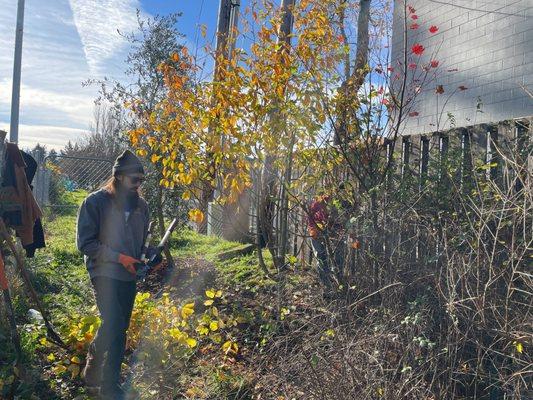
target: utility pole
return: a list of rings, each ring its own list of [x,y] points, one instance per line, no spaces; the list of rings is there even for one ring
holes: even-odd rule
[[[280,27],[279,42],[284,44],[286,46],[290,46],[290,35],[292,31],[293,21],[293,16],[292,9],[295,5],[295,0],[282,0],[281,8],[283,15],[282,23]]]
[[[236,36],[238,25],[238,21],[240,6],[240,0],[233,0],[231,6],[229,36],[228,56],[230,59],[233,55],[233,52],[235,48],[236,40]]]
[[[224,79],[221,66],[221,61],[229,59],[231,56],[234,48],[235,38],[233,34],[237,27],[238,19],[238,15],[240,4],[240,0],[220,0],[218,16],[216,42],[215,64],[213,78],[214,92],[212,98],[213,106],[216,101],[217,84]],[[200,207],[201,211],[209,218],[213,218],[209,210],[209,204],[213,199],[215,195],[215,191],[209,182],[203,185]],[[213,137],[216,127],[216,122],[212,122],[208,129],[209,137]],[[199,233],[206,233],[208,221],[204,221],[199,228]]]
[[[220,0],[217,26],[216,53],[214,79],[217,80],[219,74],[220,64],[218,59],[219,57],[226,58],[231,57],[231,53],[234,47],[233,30],[237,27],[238,19],[238,15],[240,4],[240,0]]]
[[[14,143],[18,143],[19,112],[20,104],[20,94],[21,72],[22,47],[23,41],[24,14],[25,0],[19,0],[18,3],[17,15],[16,36],[15,47],[12,92],[11,110],[10,131],[10,141]]]

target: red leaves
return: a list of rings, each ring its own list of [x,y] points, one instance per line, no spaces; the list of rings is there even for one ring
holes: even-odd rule
[[[388,106],[390,103],[388,99],[384,98],[381,100],[381,104],[384,104],[382,105]]]
[[[433,34],[437,33],[439,29],[437,26],[434,25],[429,28],[429,32]]]
[[[425,49],[421,44],[417,43],[412,46],[412,53],[418,56],[422,55]]]
[[[410,112],[409,115],[408,113],[409,117],[414,117],[419,116],[419,113],[416,111],[412,111],[414,112]]]
[[[408,8],[410,14],[414,14],[416,12],[415,8],[409,5]]]
[[[417,64],[415,63],[410,63],[408,66],[409,69],[413,70],[417,68]]]
[[[415,14],[412,14],[411,17],[413,20],[417,20],[418,18],[419,17]]]
[[[388,68],[387,66],[387,71],[390,72],[394,72],[394,68],[390,66]]]
[[[466,86],[462,85],[457,88],[461,91],[464,91],[468,89]]]
[[[414,23],[410,25],[410,29],[415,30],[419,28],[419,25],[416,23]]]
[[[431,68],[437,68],[439,64],[439,61],[437,60],[431,60],[430,63]]]
[[[437,85],[436,90],[435,88],[435,93],[438,94],[443,94],[444,92],[444,90],[443,85]]]

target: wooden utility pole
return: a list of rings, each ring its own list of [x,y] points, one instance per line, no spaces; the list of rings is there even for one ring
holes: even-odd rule
[[[20,104],[20,94],[21,72],[22,47],[23,41],[24,12],[25,4],[25,0],[19,0],[18,3],[17,18],[14,62],[12,92],[11,113],[10,128],[10,141],[14,143],[18,143],[19,112]]]
[[[217,26],[216,49],[216,55],[214,76],[215,82],[220,75],[220,66],[219,57],[227,59],[231,57],[231,53],[234,47],[234,41],[233,32],[238,23],[238,15],[240,4],[240,0],[220,0]]]
[[[219,74],[220,66],[219,57],[228,57],[227,48],[227,42],[229,37],[229,33],[231,20],[232,0],[220,0],[219,10],[218,15],[217,30],[216,41],[216,54],[214,76],[215,82]]]
[[[282,24],[281,23],[279,38],[278,43],[282,43],[287,46],[291,45],[290,44],[290,35],[292,31],[293,21],[293,16],[292,9],[295,4],[295,0],[282,0],[281,9],[283,15]]]
[[[218,83],[224,79],[222,65],[222,61],[230,58],[234,45],[234,40],[233,33],[236,29],[238,21],[238,15],[240,4],[240,0],[220,0],[217,27],[215,62],[213,80],[214,92],[212,98],[212,105],[216,105],[216,93]],[[202,189],[202,194],[200,204],[200,209],[206,217],[200,225],[198,229],[200,233],[207,233],[207,224],[210,217],[208,212],[209,202],[214,200],[215,190],[210,182],[205,182]],[[215,130],[218,128],[215,120],[209,125],[208,132],[208,137],[215,137]],[[213,163],[213,170],[217,169]]]

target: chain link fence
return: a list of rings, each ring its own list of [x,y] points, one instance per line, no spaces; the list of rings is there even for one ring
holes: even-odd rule
[[[38,168],[34,190],[36,198],[41,207],[47,207],[53,209],[78,208],[79,204],[79,198],[95,190],[99,187],[110,177],[113,163],[111,160],[89,157],[85,157],[59,155],[55,156],[48,156],[41,159],[37,156]]]

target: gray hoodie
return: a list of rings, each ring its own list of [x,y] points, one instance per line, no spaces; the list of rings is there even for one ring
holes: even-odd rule
[[[137,208],[131,212],[127,220],[124,209],[115,201],[110,193],[102,189],[88,195],[82,204],[78,212],[77,229],[77,247],[84,255],[85,262],[91,279],[97,276],[104,276],[123,281],[136,281],[136,276],[130,273],[117,261],[120,253],[139,259],[141,257],[148,230],[149,220],[149,211],[146,201],[140,197]]]

